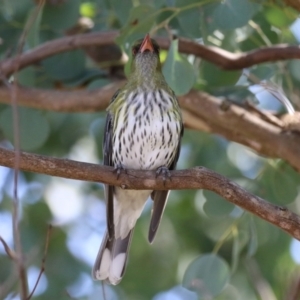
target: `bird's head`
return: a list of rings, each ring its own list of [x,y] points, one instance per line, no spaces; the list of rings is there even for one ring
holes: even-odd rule
[[[137,77],[138,81],[142,80],[144,82],[153,80],[157,74],[161,73],[161,65],[159,57],[159,47],[156,41],[150,38],[149,34],[147,34],[144,39],[137,40],[133,45],[132,50],[133,59],[132,64],[132,74],[136,76],[133,77]]]

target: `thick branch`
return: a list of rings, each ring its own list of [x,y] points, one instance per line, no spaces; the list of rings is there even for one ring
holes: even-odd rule
[[[226,70],[237,70],[249,67],[258,64],[268,62],[274,62],[280,60],[286,60],[300,58],[300,46],[290,46],[285,44],[281,44],[270,47],[262,48],[243,53],[232,53],[216,47],[200,45],[193,41],[183,38],[179,38],[179,51],[188,54],[193,54],[198,57],[202,58]],[[15,71],[40,61],[50,56],[75,49],[95,45],[101,46],[113,44],[118,34],[117,30],[108,32],[96,32],[65,37],[47,42],[35,48],[16,57],[4,60],[0,64],[0,72],[2,76],[7,76]],[[170,45],[170,41],[166,38],[158,37],[157,40],[163,49],[168,49]]]
[[[154,171],[127,170],[126,174],[122,173],[118,180],[113,168],[94,164],[72,161],[72,160],[53,158],[39,155],[24,153],[20,153],[20,170],[73,179],[105,183],[120,186],[127,189],[147,189],[152,190],[177,189],[205,189],[210,190],[218,194],[230,202],[277,226],[288,233],[295,238],[300,240],[300,217],[285,208],[274,205],[248,192],[240,186],[221,175],[202,167],[197,167],[187,170],[171,171],[171,180],[167,180],[164,185],[163,181],[157,177]],[[0,165],[12,168],[14,164],[15,155],[14,151],[4,149],[0,147]]]
[[[61,112],[92,112],[105,110],[109,102],[116,90],[124,84],[124,81],[120,81],[106,86],[100,89],[94,90],[58,91],[60,90],[46,90],[40,89],[19,87],[17,91],[18,103],[19,105],[39,109]],[[11,104],[11,92],[6,86],[0,86],[0,103]]]
[[[284,130],[280,127],[243,108],[233,104],[223,105],[223,101],[218,98],[199,91],[191,91],[186,95],[179,98],[180,104],[183,111],[185,125],[190,128],[219,134],[230,140],[235,141],[250,147],[260,154],[275,158],[281,158],[285,160],[298,171],[300,171],[300,136],[299,134]],[[125,83],[123,80],[94,91],[78,91],[74,92],[66,91],[56,91],[19,88],[18,95],[18,103],[21,105],[42,109],[64,112],[86,112],[104,110],[116,90]],[[0,102],[10,104],[10,91],[5,87],[0,87]]]

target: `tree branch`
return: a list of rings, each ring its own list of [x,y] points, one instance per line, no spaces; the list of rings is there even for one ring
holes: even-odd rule
[[[232,53],[220,48],[202,45],[188,39],[183,38],[179,38],[179,51],[186,54],[191,54],[204,59],[226,70],[238,70],[262,63],[269,62],[274,62],[280,60],[300,59],[300,46],[292,46],[285,44],[281,44],[270,47],[261,48],[247,52],[241,53]],[[96,32],[64,37],[47,42],[19,56],[4,60],[0,64],[0,75],[7,76],[18,70],[19,70],[53,55],[64,52],[93,45],[101,46],[115,44],[115,38],[120,34],[116,31],[110,31],[106,32]],[[163,49],[168,49],[171,43],[167,38],[157,37],[157,41]]]
[[[191,91],[187,95],[179,97],[180,105],[183,111],[184,121],[186,127],[222,135],[229,140],[235,141],[251,148],[260,154],[275,158],[281,158],[285,160],[298,171],[300,171],[300,135],[294,132],[288,131],[278,125],[273,123],[268,120],[264,120],[261,116],[229,102],[225,102],[215,97],[200,91]],[[18,97],[18,104],[35,108],[65,112],[87,112],[103,110],[106,108],[114,92],[123,85],[125,81],[119,81],[97,90],[89,91],[84,90],[75,92],[65,91],[59,91],[19,88]],[[10,104],[10,91],[5,87],[0,87],[0,102]]]
[[[125,189],[153,189],[157,190],[174,189],[178,190],[185,189],[206,189],[215,192],[230,202],[250,212],[287,232],[296,239],[300,240],[300,217],[287,209],[270,203],[248,192],[240,186],[221,175],[215,172],[202,167],[197,167],[186,170],[171,171],[171,179],[164,183],[161,179],[156,177],[155,171],[127,170],[125,175],[123,171],[118,180],[113,167],[111,167],[56,158],[21,152],[20,157],[20,170],[73,179],[96,182],[100,182],[117,186],[120,186]],[[2,148],[0,148],[0,165],[12,168],[14,164],[15,155],[13,151]]]

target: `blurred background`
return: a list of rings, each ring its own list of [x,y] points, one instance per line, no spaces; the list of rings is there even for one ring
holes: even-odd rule
[[[212,192],[191,190],[171,192],[163,220],[153,245],[148,245],[147,236],[150,217],[151,201],[147,204],[136,227],[126,273],[119,286],[103,286],[91,279],[91,270],[106,226],[103,184],[71,180],[30,173],[20,172],[18,191],[20,200],[21,236],[28,274],[29,290],[33,289],[40,271],[49,223],[53,225],[43,274],[32,299],[83,299],[180,300],[189,299],[246,300],[300,299],[300,243],[279,229],[231,204]],[[16,54],[25,25],[30,23],[23,45],[23,51],[28,51],[45,42],[65,36],[96,31],[121,30],[115,45],[100,47],[94,46],[55,55],[20,71],[17,78],[19,84],[28,88],[75,91],[84,89],[93,90],[126,77],[130,60],[130,46],[133,41],[148,32],[156,36],[169,37],[173,35],[192,39],[202,44],[216,46],[232,52],[248,51],[280,43],[299,45],[300,33],[299,8],[292,1],[226,0],[222,1],[170,0],[96,0],[92,1],[74,0],[48,0],[42,9],[37,10],[38,0],[0,0],[0,59],[4,60]],[[276,115],[284,114],[285,108],[262,83],[280,88],[299,111],[300,103],[299,92],[300,64],[298,60],[264,64],[237,71],[225,71],[192,55],[179,54],[174,41],[171,53],[161,50],[161,59],[164,63],[164,74],[177,95],[183,95],[192,88],[202,90],[242,105],[249,100],[260,109],[272,111]],[[275,204],[283,205],[300,214],[299,174],[283,161],[258,156],[251,149],[218,136],[186,129],[177,169],[205,166],[231,179],[253,193]],[[92,163],[102,163],[102,142],[105,118],[105,112],[89,113],[62,113],[19,107],[19,116],[21,149],[28,152]],[[13,248],[12,220],[13,171],[0,166],[0,236]],[[19,279],[12,261],[7,257],[3,245],[0,245],[0,299],[19,299],[18,284]],[[12,149],[14,137],[11,106],[0,104],[0,146]],[[174,65],[179,75],[175,78],[167,71]],[[196,282],[196,292],[187,289]]]

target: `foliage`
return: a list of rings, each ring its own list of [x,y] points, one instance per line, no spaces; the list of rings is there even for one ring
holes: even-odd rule
[[[280,300],[288,293],[297,272],[296,251],[291,252],[296,243],[282,231],[228,203],[214,194],[206,191],[172,191],[159,233],[153,245],[149,246],[146,240],[151,203],[147,205],[136,229],[125,277],[119,287],[105,287],[107,299],[216,299],[221,300],[260,299],[255,286],[257,279],[267,283]],[[232,52],[248,51],[278,43],[299,44],[299,23],[296,19],[299,13],[279,1],[247,0],[153,0],[147,1],[85,0],[46,1],[46,5],[36,14],[37,1],[25,0],[2,0],[0,14],[0,59],[18,53],[23,29],[28,28],[24,42],[25,52],[47,41],[64,36],[89,31],[121,30],[116,43],[130,56],[130,44],[148,32],[160,36],[176,35],[196,40],[206,45],[216,46]],[[105,226],[102,184],[58,179],[36,174],[20,173],[19,196],[22,203],[21,235],[23,247],[27,257],[30,290],[34,286],[40,266],[47,232],[47,223],[54,224],[46,261],[46,270],[32,299],[102,299],[101,284],[91,281],[90,270],[99,247]],[[186,168],[203,165],[227,176],[252,192],[274,203],[287,205],[299,213],[299,174],[283,162],[261,158],[242,146],[212,135],[186,130],[178,168]],[[238,71],[226,71],[190,55],[178,54],[178,40],[174,40],[168,53],[161,51],[161,58],[165,63],[163,69],[167,81],[179,96],[193,88],[224,96],[241,104],[245,99],[260,100],[264,107],[283,111],[278,101],[267,92],[262,95],[254,93],[253,85],[263,81],[271,81],[281,86],[290,98],[296,99],[294,105],[299,108],[298,87],[300,79],[298,61],[265,64]],[[43,154],[91,162],[102,162],[102,143],[105,113],[66,113],[48,112],[22,108],[19,112],[21,149]],[[110,63],[119,59],[119,50],[109,48],[110,58],[93,56],[86,48],[56,55],[23,70],[17,75],[19,84],[28,87],[55,89],[97,88],[116,78]],[[13,172],[0,167],[0,235],[12,246],[11,218],[13,186]],[[15,299],[18,277],[4,250],[0,246],[0,285],[6,283],[9,288],[4,296]],[[0,130],[1,144],[12,146],[14,135],[11,107],[0,105]],[[252,82],[245,74],[256,76],[258,82]],[[256,272],[249,271],[254,261],[258,267]],[[181,287],[182,281],[184,287],[191,287],[198,295]]]

